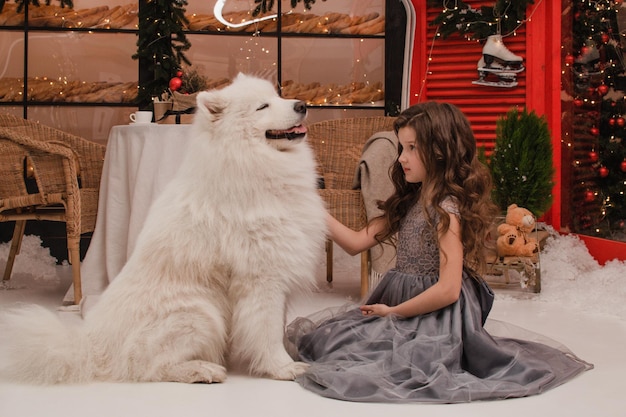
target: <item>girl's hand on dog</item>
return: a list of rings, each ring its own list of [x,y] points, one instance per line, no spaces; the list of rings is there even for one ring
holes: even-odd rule
[[[392,308],[384,304],[374,304],[372,305],[364,305],[359,308],[364,316],[372,316],[376,315],[379,316],[384,317],[392,313]]]

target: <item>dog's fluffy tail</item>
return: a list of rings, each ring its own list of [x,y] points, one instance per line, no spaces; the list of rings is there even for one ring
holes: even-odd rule
[[[62,322],[56,314],[42,307],[34,305],[22,307],[4,312],[0,318],[0,375],[12,381],[34,384],[47,384],[81,382],[89,378],[88,350],[86,344],[86,338],[78,325],[72,326]]]

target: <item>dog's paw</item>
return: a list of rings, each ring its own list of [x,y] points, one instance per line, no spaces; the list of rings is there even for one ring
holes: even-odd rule
[[[171,382],[192,383],[216,383],[226,381],[226,370],[222,365],[206,361],[195,360],[173,365],[167,370],[166,376],[166,380]]]
[[[308,369],[309,365],[303,362],[293,362],[273,372],[270,372],[269,375],[271,378],[279,380],[294,380],[298,376],[304,373]]]

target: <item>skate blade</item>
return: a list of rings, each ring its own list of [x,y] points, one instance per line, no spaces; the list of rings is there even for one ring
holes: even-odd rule
[[[518,69],[506,68],[501,68],[503,69],[497,68],[479,67],[478,70],[480,72],[487,72],[505,76],[509,74],[512,76],[521,72],[525,70],[525,69],[524,65]]]
[[[506,82],[508,81],[499,81],[495,82],[482,80],[473,80],[472,84],[484,86],[496,87],[505,88],[510,88],[514,87],[518,85],[517,81]]]

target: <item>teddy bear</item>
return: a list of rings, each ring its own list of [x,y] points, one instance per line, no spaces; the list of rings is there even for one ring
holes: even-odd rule
[[[535,228],[535,219],[532,213],[528,210],[515,204],[508,205],[505,222],[499,225],[497,229],[498,235],[496,245],[498,256],[526,256],[530,257],[539,252],[538,244],[536,239],[529,236],[529,233]]]

